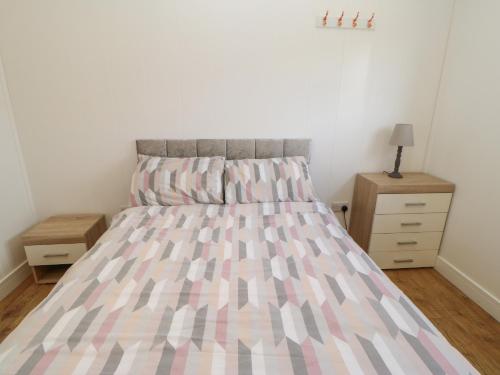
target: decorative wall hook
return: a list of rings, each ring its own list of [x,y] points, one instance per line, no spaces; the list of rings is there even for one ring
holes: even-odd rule
[[[340,16],[337,20],[337,25],[338,27],[342,27],[344,14],[344,12],[343,10]]]
[[[373,27],[373,22],[375,14],[376,13],[372,13],[372,16],[368,19],[367,24],[367,28],[369,28],[369,29]]]
[[[323,18],[323,26],[325,27],[327,25],[328,21],[328,17],[329,11],[327,10]]]
[[[358,11],[355,18],[353,18],[352,23],[352,27],[355,28],[358,26],[358,20],[360,12]]]
[[[332,16],[333,17],[329,17],[329,10],[326,10],[323,14],[316,16],[316,27],[324,29],[351,30],[365,30],[374,31],[377,25],[374,21],[375,14],[374,12],[370,12],[371,17],[361,17],[359,11],[355,13],[348,10],[347,13],[343,9],[339,15],[337,15],[336,11],[333,11]],[[347,19],[344,19],[345,14],[347,14]],[[350,14],[354,14],[355,15],[351,18]]]

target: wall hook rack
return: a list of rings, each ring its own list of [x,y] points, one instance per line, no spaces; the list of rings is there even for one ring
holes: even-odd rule
[[[355,13],[352,19],[352,22],[344,22],[344,13],[346,12],[342,11],[339,17],[335,19],[329,18],[329,10],[327,10],[323,16],[317,17],[316,27],[321,28],[328,28],[350,30],[375,30],[375,13],[373,12],[370,18],[364,18],[360,17],[360,12],[358,11]]]

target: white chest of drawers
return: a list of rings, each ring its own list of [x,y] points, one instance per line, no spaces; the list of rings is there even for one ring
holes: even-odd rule
[[[349,231],[354,240],[360,245],[381,268],[398,268],[433,267],[438,253],[455,185],[425,173],[406,173],[402,179],[393,179],[384,174],[374,173],[357,175],[353,201],[351,223]]]

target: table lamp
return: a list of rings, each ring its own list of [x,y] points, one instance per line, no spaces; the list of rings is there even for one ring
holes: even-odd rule
[[[399,173],[399,168],[401,161],[401,157],[403,146],[414,146],[413,133],[413,126],[410,124],[396,124],[393,130],[392,135],[390,139],[389,144],[398,146],[394,169],[392,172],[388,173],[388,176],[394,178],[400,178],[404,177]]]

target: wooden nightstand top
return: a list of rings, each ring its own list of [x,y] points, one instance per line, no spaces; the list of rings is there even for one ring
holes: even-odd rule
[[[23,245],[65,244],[74,243],[82,243],[93,244],[98,237],[94,239],[95,235],[100,234],[106,230],[105,216],[101,214],[76,214],[74,215],[59,215],[50,217],[35,225],[22,235]]]
[[[415,193],[452,193],[455,189],[455,184],[429,174],[418,172],[408,172],[406,173],[402,173],[403,177],[399,179],[390,177],[384,173],[361,173],[357,177],[364,180],[375,187],[377,193],[390,193],[394,194]]]

